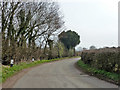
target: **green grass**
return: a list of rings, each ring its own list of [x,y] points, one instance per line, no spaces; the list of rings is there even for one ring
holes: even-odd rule
[[[0,84],[2,81],[2,65],[0,63]]]
[[[86,72],[95,76],[98,76],[99,78],[106,79],[106,80],[109,79],[113,81],[117,84],[118,84],[120,74],[109,72],[108,72],[104,70],[97,69],[92,67],[87,64],[83,64],[85,63],[81,60],[80,59],[77,63],[79,67],[80,67]]]
[[[25,63],[26,62],[22,63],[18,64],[19,65],[14,65],[14,66],[10,68],[8,67],[2,67],[2,78],[1,79],[3,80],[0,80],[0,83],[5,82],[8,78],[12,76],[18,72],[24,69],[38,65],[42,63],[45,63],[59,60],[70,58],[71,57],[67,57],[63,58],[59,58],[48,60],[40,60],[28,63],[27,62]],[[75,57],[74,56],[74,58],[75,58]]]

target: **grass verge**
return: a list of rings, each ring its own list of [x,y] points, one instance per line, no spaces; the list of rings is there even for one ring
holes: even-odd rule
[[[92,75],[104,80],[111,82],[118,85],[118,81],[119,81],[120,74],[112,73],[113,72],[108,72],[104,70],[97,69],[92,67],[87,64],[83,64],[85,63],[81,60],[80,59],[77,63],[78,66],[86,73],[90,75]]]
[[[74,56],[76,57],[71,57],[59,58],[47,60],[39,60],[32,62],[28,63],[28,62],[21,63],[17,65],[14,65],[14,66],[10,68],[11,67],[3,67],[2,65],[2,77],[0,77],[0,83],[4,82],[10,77],[22,70],[30,67],[36,66],[40,64],[49,62],[61,60],[65,59],[74,58],[78,58],[78,56]]]

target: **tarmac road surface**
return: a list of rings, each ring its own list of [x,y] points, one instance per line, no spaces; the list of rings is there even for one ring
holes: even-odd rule
[[[77,69],[74,64],[80,59],[78,58],[73,58],[71,59],[67,59],[59,61],[53,62],[48,63],[40,65],[32,69],[28,72],[22,77],[17,81],[13,87],[14,88],[118,88],[118,86],[107,82],[86,74],[85,74]]]

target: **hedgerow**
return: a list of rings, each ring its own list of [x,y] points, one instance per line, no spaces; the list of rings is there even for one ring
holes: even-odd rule
[[[110,81],[111,79],[113,83],[118,84],[119,84],[119,74],[105,71],[106,70],[97,69],[93,67],[92,68],[89,64],[85,64],[82,60],[79,60],[77,63],[79,67],[81,67],[85,72],[90,74],[91,75],[97,76],[97,77],[108,81],[109,80]]]
[[[120,71],[120,54],[119,50],[120,48],[106,48],[102,49],[94,50],[89,50],[83,51],[81,55],[81,59],[85,64],[89,64],[89,65],[98,69],[102,69],[107,71],[110,72],[119,73]]]
[[[91,50],[86,50],[81,53],[81,59],[84,64],[82,64],[84,65],[80,64],[85,68],[90,72],[94,73],[95,74],[99,74],[110,79],[114,80],[116,82],[120,82],[120,50],[119,46],[118,48],[113,47],[115,48],[106,48]],[[80,63],[80,61],[78,62]]]

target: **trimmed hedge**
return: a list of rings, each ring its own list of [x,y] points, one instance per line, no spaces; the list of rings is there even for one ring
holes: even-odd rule
[[[87,50],[82,52],[81,56],[81,60],[86,64],[90,65],[90,66],[95,68],[98,69],[104,70],[109,72],[118,73],[116,74],[120,73],[120,51],[119,53],[120,48],[102,48],[104,49],[92,50]]]
[[[112,80],[112,82],[114,82],[115,84],[118,84],[119,83],[119,74],[113,73],[112,72],[108,72],[104,70],[96,69],[97,68],[91,67],[90,65],[86,64],[82,60],[80,60],[77,63],[79,67],[81,67],[86,72],[93,75],[96,76],[100,78],[108,81],[109,80],[109,81]],[[109,79],[111,79],[109,80]]]

